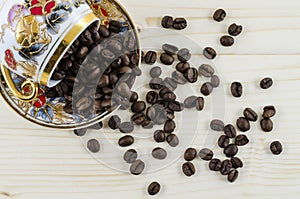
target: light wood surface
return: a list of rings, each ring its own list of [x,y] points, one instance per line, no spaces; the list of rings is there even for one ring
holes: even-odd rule
[[[294,0],[281,1],[277,0],[210,0],[191,0],[187,1],[169,0],[160,1],[156,0],[121,0],[142,30],[148,27],[159,27],[161,17],[167,14],[187,17],[189,24],[188,28],[180,32],[188,36],[202,47],[207,46],[214,46],[219,53],[214,63],[220,76],[226,93],[225,110],[225,121],[231,123],[242,114],[242,110],[247,106],[251,106],[260,113],[264,105],[273,104],[277,107],[278,113],[274,119],[275,126],[272,133],[263,133],[260,129],[258,124],[252,125],[251,132],[247,133],[251,139],[251,144],[240,151],[239,155],[244,161],[246,167],[240,170],[240,176],[236,183],[232,184],[226,182],[225,178],[209,171],[205,162],[198,160],[194,161],[197,168],[197,174],[191,178],[184,177],[180,170],[182,158],[166,168],[139,176],[132,176],[127,173],[119,172],[100,163],[87,153],[80,140],[70,132],[45,129],[29,123],[17,115],[1,100],[0,109],[0,198],[29,199],[68,199],[130,198],[135,199],[147,198],[146,189],[149,182],[156,180],[162,184],[162,190],[156,198],[204,198],[215,199],[233,197],[241,199],[254,198],[299,198],[300,192],[300,151],[299,118],[300,98],[299,92],[300,80],[300,1]],[[217,40],[221,35],[226,33],[226,29],[231,22],[243,24],[245,30],[238,38],[233,48],[221,48]],[[199,149],[204,146],[213,148],[219,133],[211,133],[207,135],[208,123],[211,118],[203,117],[200,122],[199,133],[192,145]],[[243,81],[245,93],[241,99],[235,99],[229,95],[228,87],[233,80]],[[272,156],[267,148],[272,140],[278,140],[282,141],[284,148],[283,154],[277,157]],[[210,17],[215,9],[221,7],[225,8],[229,15],[223,23],[215,23]],[[265,76],[270,76],[274,78],[275,84],[270,90],[262,91],[258,86],[259,80]],[[141,142],[137,146],[144,147]],[[192,52],[197,55],[202,52]]]

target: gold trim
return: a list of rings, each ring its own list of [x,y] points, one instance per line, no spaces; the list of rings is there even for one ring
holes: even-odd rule
[[[8,87],[13,94],[15,96],[20,100],[24,102],[30,102],[36,98],[38,94],[38,91],[39,87],[37,83],[33,83],[32,81],[28,80],[22,83],[21,87],[22,91],[25,87],[26,86],[30,86],[31,88],[30,90],[32,91],[30,95],[26,95],[18,90],[15,85],[15,84],[12,79],[11,76],[10,70],[5,66],[2,64],[0,64],[1,72]]]
[[[54,68],[58,63],[59,59],[62,55],[62,51],[64,51],[68,46],[72,44],[73,41],[78,37],[81,32],[83,32],[92,21],[99,21],[99,18],[94,15],[94,13],[89,13],[77,22],[69,31],[58,46],[47,64],[47,65],[44,70],[41,77],[40,82],[43,85],[48,85],[48,81],[51,73]]]

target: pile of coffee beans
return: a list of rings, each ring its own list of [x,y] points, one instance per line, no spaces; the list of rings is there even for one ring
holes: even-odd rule
[[[181,30],[186,28],[187,26],[187,20],[185,18],[181,18],[183,17],[173,19],[173,17],[171,16],[164,16],[161,21],[161,25],[162,27],[167,29],[172,28],[176,29],[177,30]]]

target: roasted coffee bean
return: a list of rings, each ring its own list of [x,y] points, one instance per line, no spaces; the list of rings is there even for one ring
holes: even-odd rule
[[[135,113],[139,113],[143,112],[146,108],[146,105],[144,101],[136,101],[138,102],[134,102],[131,107],[131,111]]]
[[[242,96],[243,92],[243,87],[241,83],[239,82],[233,82],[231,85],[231,92],[233,96],[238,98]]]
[[[156,159],[162,160],[166,158],[167,156],[167,151],[165,149],[158,147],[156,149],[155,147],[152,151],[152,156]]]
[[[98,31],[101,36],[105,38],[108,38],[110,35],[110,31],[105,27],[107,26],[102,25],[100,26]]]
[[[174,131],[176,127],[176,125],[174,121],[172,120],[168,120],[165,122],[164,129],[165,134],[166,133],[170,133],[174,132]]]
[[[172,73],[172,77],[174,81],[178,84],[184,85],[187,81],[183,74],[177,71],[175,71]]]
[[[143,172],[145,167],[145,163],[141,160],[136,160],[131,164],[130,169],[131,174],[135,175],[139,175]]]
[[[134,130],[134,126],[129,122],[122,122],[124,123],[120,123],[118,127],[119,127],[119,130],[123,133],[130,133]]]
[[[174,134],[169,134],[166,139],[168,143],[171,147],[175,147],[179,144],[179,140],[177,136]]]
[[[237,145],[233,144],[229,144],[224,150],[224,154],[228,157],[233,157],[238,153],[238,149]]]
[[[92,104],[92,100],[89,98],[87,97],[83,97],[80,99],[75,103],[76,111],[80,111],[78,112],[84,111],[90,108]]]
[[[228,175],[232,168],[233,167],[231,161],[229,160],[224,160],[222,163],[221,167],[220,172],[222,175]]]
[[[162,99],[167,102],[172,102],[176,100],[176,96],[173,92],[170,92],[163,94]]]
[[[177,84],[173,78],[167,77],[166,77],[163,82],[163,85],[172,91],[176,90],[177,86]]]
[[[78,136],[84,136],[86,134],[87,130],[86,128],[82,129],[76,129],[74,130],[74,134]]]
[[[163,86],[163,80],[160,78],[153,78],[149,83],[150,88],[153,89],[157,90],[162,88]]]
[[[229,137],[228,137],[225,135],[221,135],[218,140],[218,146],[221,148],[226,148],[229,144],[230,142]]]
[[[130,88],[127,83],[123,82],[122,82],[118,84],[116,88],[117,93],[121,96],[125,98],[129,98],[128,99],[130,98],[132,93],[130,89]]]
[[[169,89],[171,88],[164,87],[159,91],[159,95],[162,99],[164,95],[168,93],[174,93]]]
[[[269,118],[273,117],[276,113],[276,108],[275,107],[271,105],[272,106],[265,106],[263,109],[264,111],[262,116],[265,118]]]
[[[178,47],[175,46],[170,44],[163,44],[162,46],[162,50],[167,53],[171,55],[175,55],[178,50],[179,50]]]
[[[219,9],[215,11],[213,15],[213,19],[218,22],[220,22],[224,20],[226,16],[226,11],[222,9]]]
[[[163,28],[171,28],[173,25],[173,17],[169,16],[164,16],[162,19],[161,24]]]
[[[174,102],[170,102],[168,106],[169,109],[175,112],[178,112],[183,111],[184,107],[185,106],[181,103],[177,101],[172,101]]]
[[[125,136],[120,138],[118,142],[119,146],[122,147],[127,147],[133,144],[134,142],[134,138],[132,136],[128,135]]]
[[[227,180],[232,183],[235,181],[236,181],[236,180],[238,177],[239,173],[236,169],[232,169],[229,173],[227,177]]]
[[[185,18],[176,18],[175,20],[174,18],[173,24],[173,28],[177,30],[181,30],[186,28],[187,26],[187,22]]]
[[[228,31],[229,35],[233,36],[237,36],[242,33],[243,27],[240,25],[236,25],[238,24],[234,23],[232,24],[228,27]]]
[[[197,97],[195,96],[191,96],[189,97],[184,100],[184,104],[185,108],[192,108],[196,107],[197,99]]]
[[[142,127],[145,129],[152,129],[154,125],[155,124],[151,121],[147,119],[146,118],[142,124]]]
[[[148,194],[152,196],[158,194],[160,190],[160,188],[161,188],[159,183],[157,182],[152,182],[148,187]]]
[[[234,126],[230,124],[226,125],[224,128],[224,132],[227,137],[232,138],[236,137],[236,130]]]
[[[176,66],[176,70],[184,74],[185,72],[186,74],[186,71],[190,68],[190,64],[187,62],[179,62]]]
[[[221,167],[222,167],[222,163],[221,160],[217,159],[212,159],[209,163],[209,169],[212,171],[220,171]]]
[[[203,97],[198,97],[196,103],[196,108],[198,111],[202,111],[204,107],[205,102]]]
[[[200,90],[203,95],[208,96],[212,93],[213,89],[213,87],[211,83],[209,82],[207,82],[202,85]]]
[[[215,131],[223,131],[224,127],[224,122],[220,120],[216,119],[212,120],[210,124],[210,128]]]
[[[153,91],[149,91],[146,96],[146,101],[150,104],[154,104],[158,101],[158,97],[159,97],[157,92]]]
[[[129,101],[132,103],[137,102],[137,101],[139,97],[137,93],[138,92],[133,92],[132,91],[131,96]]]
[[[207,148],[203,148],[205,149],[201,149],[199,153],[200,158],[203,160],[208,161],[212,160],[212,159],[214,155],[213,151]]]
[[[232,167],[236,169],[238,168],[242,168],[243,166],[243,162],[237,157],[232,157],[231,159]]]
[[[87,55],[88,51],[88,47],[84,46],[83,46],[77,51],[76,56],[76,58],[80,59],[85,57]]]
[[[190,49],[185,48],[181,48],[183,49],[180,49],[177,53],[178,60],[182,62],[186,62],[190,60],[191,58],[191,54],[189,50]]]
[[[206,58],[211,60],[215,58],[217,55],[216,51],[211,47],[206,47],[205,49],[204,47],[203,54]]]
[[[52,75],[51,79],[53,80],[57,80],[58,81],[63,79],[64,77],[65,76],[60,73],[56,72]]]
[[[195,68],[189,68],[184,75],[187,81],[191,83],[193,83],[197,82],[198,78],[198,70]]]
[[[87,147],[90,152],[95,153],[99,152],[100,150],[100,146],[99,142],[95,139],[90,139],[87,144]]]
[[[238,135],[235,139],[235,144],[238,146],[243,146],[248,144],[249,142],[249,140],[247,136],[242,134]]]
[[[237,121],[236,124],[239,130],[243,131],[241,132],[245,132],[249,130],[250,130],[250,125],[249,121],[245,118],[244,117],[240,117]]]
[[[167,53],[162,53],[160,57],[160,60],[163,64],[168,65],[172,65],[173,64],[175,60],[173,56]]]
[[[150,71],[150,76],[153,78],[159,77],[161,75],[162,71],[160,67],[156,66],[157,67],[153,67]]]
[[[214,68],[210,65],[206,64],[202,64],[199,68],[199,74],[205,77],[211,77],[215,72]]]
[[[189,177],[195,174],[196,171],[194,166],[192,162],[187,162],[182,165],[182,170],[185,175]]]
[[[271,132],[273,129],[273,124],[272,120],[268,118],[264,118],[263,120],[262,118],[260,125],[262,130],[266,132]]]
[[[271,143],[270,148],[271,152],[275,155],[278,155],[282,153],[283,149],[282,145],[279,141],[275,141]]]
[[[145,56],[144,59],[145,63],[151,65],[152,65],[156,62],[157,58],[157,53],[153,51],[148,51]]]
[[[197,154],[197,150],[194,148],[189,148],[185,151],[184,155],[184,159],[187,161],[192,161],[196,158]]]
[[[138,154],[137,154],[136,150],[132,149],[130,149],[126,151],[123,156],[124,161],[130,164],[134,162],[137,158]]]
[[[110,22],[109,20],[109,30],[112,32],[117,33],[121,32],[121,31],[123,27],[123,26],[120,22],[115,20],[111,20]]]
[[[161,130],[156,130],[158,131],[155,131],[153,136],[155,141],[159,143],[160,142],[164,142],[166,139],[165,132]]]
[[[260,87],[263,89],[267,89],[271,87],[273,85],[273,81],[272,78],[268,77],[267,77],[263,79],[262,79],[260,83]]]
[[[220,80],[218,76],[216,75],[212,75],[211,78],[211,84],[213,88],[215,88],[219,87],[220,83]]]
[[[225,47],[229,47],[233,45],[234,43],[234,38],[230,36],[224,35],[226,36],[222,36],[220,39],[221,46],[222,45]]]
[[[246,108],[243,113],[246,119],[250,121],[256,122],[258,118],[258,116],[256,112],[252,109],[250,108]]]
[[[138,125],[142,125],[146,118],[145,117],[144,113],[138,113],[134,114],[131,118],[131,120],[134,124]]]
[[[167,115],[166,115],[168,120],[172,120],[176,118],[175,117],[174,112],[176,111],[171,110],[167,110]],[[170,104],[169,103],[169,105],[170,105]],[[170,109],[170,108],[169,107],[169,109]]]

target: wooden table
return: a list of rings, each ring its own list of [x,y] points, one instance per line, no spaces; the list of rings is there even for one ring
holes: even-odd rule
[[[151,180],[158,180],[162,185],[162,190],[158,198],[222,198],[233,197],[241,199],[252,198],[299,198],[300,190],[300,175],[299,118],[300,98],[299,92],[300,80],[300,2],[295,0],[280,1],[276,0],[228,0],[224,1],[214,0],[210,1],[200,0],[179,1],[175,0],[156,1],[152,0],[121,0],[142,30],[148,27],[159,27],[161,17],[167,14],[175,16],[183,16],[187,18],[189,23],[188,28],[180,32],[191,38],[202,47],[207,46],[213,46],[219,53],[214,63],[222,79],[222,85],[226,92],[225,115],[224,120],[228,123],[233,123],[236,117],[242,115],[242,110],[247,106],[251,106],[260,113],[264,105],[273,104],[277,107],[278,113],[274,119],[275,126],[272,133],[263,133],[260,129],[258,124],[253,124],[251,132],[247,133],[251,140],[249,146],[242,149],[239,155],[244,161],[245,166],[240,171],[240,178],[233,184],[226,182],[225,178],[209,171],[205,162],[198,160],[194,161],[198,171],[195,176],[191,178],[184,177],[180,170],[182,158],[167,168],[140,176],[134,176],[111,169],[99,163],[86,152],[79,139],[70,132],[45,129],[29,123],[17,115],[1,100],[0,145],[0,198],[29,199],[62,199],[137,198],[147,198],[146,187]],[[232,48],[224,48],[219,45],[218,38],[225,33],[228,25],[233,22],[243,24],[245,29],[242,35],[237,38],[236,43]],[[235,80],[243,81],[245,93],[242,99],[234,99],[229,92],[229,84]],[[272,140],[278,140],[282,141],[284,148],[283,154],[277,157],[272,156],[267,148]],[[223,23],[215,23],[210,17],[215,9],[220,7],[225,8],[228,12],[228,16]],[[203,118],[203,124],[200,128],[198,137],[193,145],[200,149],[207,131],[210,118]],[[258,84],[260,79],[265,76],[270,76],[274,78],[275,84],[270,90],[264,91],[259,88]],[[210,141],[206,142],[206,147],[213,147],[219,134],[215,133]],[[200,55],[201,51],[193,53]]]

